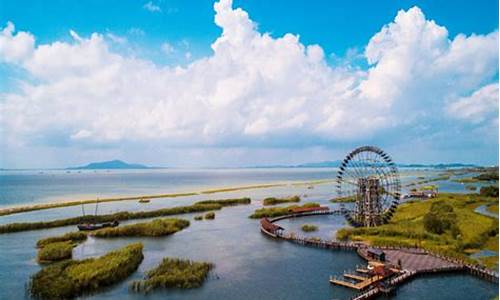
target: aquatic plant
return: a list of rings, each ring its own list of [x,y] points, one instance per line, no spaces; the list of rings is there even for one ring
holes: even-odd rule
[[[249,204],[251,203],[251,199],[247,197],[243,197],[245,198],[226,199],[216,200],[205,200],[196,202],[195,205],[199,205],[216,204],[224,206],[229,206],[242,205]]]
[[[38,263],[46,263],[68,259],[72,257],[72,250],[74,246],[70,241],[65,241],[61,242],[55,242],[47,244],[38,250],[37,259]]]
[[[160,265],[153,269],[147,272],[144,280],[138,280],[131,283],[130,288],[136,292],[144,292],[146,293],[157,288],[181,288],[183,289],[200,287],[206,279],[209,272],[214,266],[212,263],[202,262],[196,262],[188,260],[175,258],[164,258]]]
[[[259,218],[268,217],[275,217],[290,214],[292,209],[297,208],[317,207],[320,205],[317,203],[309,202],[307,203],[306,203],[301,206],[297,205],[293,205],[285,207],[267,207],[255,210],[253,214],[248,217],[252,218],[257,219]]]
[[[346,203],[355,202],[356,200],[356,196],[347,196],[345,197],[339,197],[331,199],[330,202],[335,203]]]
[[[205,220],[211,220],[215,219],[215,213],[213,212],[209,212],[205,214],[204,217]]]
[[[99,238],[120,237],[128,236],[129,237],[135,237],[142,236],[155,237],[169,235],[179,231],[189,226],[191,224],[188,220],[172,218],[164,218],[162,219],[156,219],[149,222],[137,223],[123,226],[104,228],[91,233],[91,235]]]
[[[311,232],[316,231],[318,230],[318,226],[311,224],[303,224],[301,227],[302,231],[307,232]]]
[[[223,207],[235,205],[235,199],[228,199],[224,200],[212,200],[219,202],[211,204],[200,204],[200,203],[187,206],[181,206],[148,211],[130,212],[119,212],[112,214],[107,214],[94,216],[90,215],[82,216],[51,221],[32,222],[22,223],[13,223],[2,225],[0,225],[0,234],[6,233],[42,229],[74,225],[81,223],[96,222],[107,222],[148,218],[160,217],[181,214],[219,210]],[[242,204],[249,204],[248,200],[240,200]]]
[[[36,244],[37,248],[41,248],[49,244],[57,242],[64,242],[69,241],[75,243],[79,243],[85,241],[87,238],[87,234],[84,232],[80,232],[76,231],[78,232],[69,232],[63,235],[41,239]]]
[[[263,201],[263,205],[267,206],[270,205],[274,205],[284,203],[294,203],[302,201],[300,200],[302,199],[298,196],[296,195],[294,196],[282,198],[269,197],[264,199]]]
[[[34,298],[43,299],[67,299],[76,297],[85,293],[92,292],[120,281],[126,278],[136,270],[143,259],[143,245],[140,243],[135,243],[109,253],[98,258],[91,258],[83,260],[68,260],[53,264],[41,270],[32,277],[29,284],[29,291]]]
[[[203,220],[203,216],[202,215],[198,215],[194,217],[194,220],[198,221]]]

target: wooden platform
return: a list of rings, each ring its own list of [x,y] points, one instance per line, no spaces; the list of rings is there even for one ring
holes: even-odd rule
[[[356,283],[335,279],[334,278],[330,279],[330,283],[346,287],[357,290],[362,290],[375,283],[383,279],[384,277],[380,275],[376,275],[371,277],[365,278],[364,277],[362,281]],[[344,274],[344,276],[349,277],[345,275],[353,275],[351,274]]]

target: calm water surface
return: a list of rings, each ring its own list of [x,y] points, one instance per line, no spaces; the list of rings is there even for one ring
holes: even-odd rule
[[[345,299],[353,295],[351,290],[330,285],[328,281],[330,275],[338,275],[364,262],[353,252],[308,248],[280,241],[271,240],[259,233],[257,220],[248,219],[248,215],[261,205],[263,197],[275,196],[301,195],[305,201],[316,201],[335,208],[328,200],[335,196],[332,184],[322,184],[308,190],[306,186],[290,186],[232,192],[210,195],[200,195],[176,198],[154,199],[148,204],[140,204],[135,201],[99,204],[99,213],[105,213],[126,210],[146,210],[190,204],[200,200],[250,196],[253,200],[251,205],[225,208],[216,212],[216,219],[212,221],[193,221],[193,213],[181,216],[192,221],[190,227],[169,237],[157,238],[96,239],[91,238],[74,249],[74,257],[78,259],[102,255],[109,251],[136,241],[143,241],[145,258],[138,271],[126,280],[99,293],[82,297],[93,299],[139,299],[145,296],[129,292],[128,285],[131,280],[143,278],[145,272],[160,262],[163,257],[170,256],[215,262],[216,267],[202,288],[190,290],[156,291],[147,295],[149,299]],[[333,169],[279,170],[258,170],[228,170],[170,171],[164,170],[148,172],[72,173],[57,172],[48,174],[29,173],[1,174],[0,202],[5,205],[69,198],[75,195],[99,196],[194,190],[224,186],[289,181],[302,181],[332,178]],[[74,226],[53,229],[0,235],[0,299],[19,299],[26,298],[25,286],[29,277],[41,268],[35,261],[36,253],[35,244],[38,239],[75,230]],[[420,277],[400,287],[393,299],[491,299],[496,295],[497,286],[467,275],[448,275],[444,276]],[[320,226],[320,231],[308,235],[326,238],[334,236],[336,230],[346,225],[344,219],[337,216],[316,216],[279,222],[288,230],[299,232],[300,225],[310,223]],[[81,215],[81,207],[69,207],[0,217],[1,224],[19,221],[46,220]],[[403,176],[403,181],[422,175],[420,170]],[[464,191],[461,184],[451,186],[451,191]],[[87,205],[85,210],[93,212],[94,205]]]

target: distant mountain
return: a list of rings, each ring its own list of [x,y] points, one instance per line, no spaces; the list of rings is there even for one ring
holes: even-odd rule
[[[84,166],[72,167],[66,169],[70,169],[73,170],[90,169],[150,169],[151,167],[139,164],[131,164],[124,162],[120,160],[111,160],[113,161],[96,162],[90,163]]]
[[[296,165],[281,165],[261,166],[253,167],[256,168],[333,168],[340,167],[342,161],[337,160],[335,161],[331,161],[315,162],[307,163]],[[438,169],[455,168],[478,167],[478,165],[471,164],[455,163],[441,163],[439,164],[395,164],[399,167],[404,168],[431,168]]]

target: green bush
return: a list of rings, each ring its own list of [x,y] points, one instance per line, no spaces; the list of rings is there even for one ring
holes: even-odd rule
[[[154,289],[162,287],[165,288],[183,288],[181,289],[201,287],[208,274],[214,265],[206,262],[195,262],[188,260],[184,260],[176,258],[164,258],[160,265],[146,273],[145,279],[132,282],[130,286],[133,291],[146,293]]]
[[[204,217],[207,220],[211,220],[215,219],[215,213],[213,212],[209,212],[205,214]]]
[[[115,237],[121,237],[125,236],[132,237],[146,236],[151,237],[155,237],[169,235],[181,230],[189,226],[190,222],[188,220],[171,218],[165,218],[163,219],[156,219],[149,222],[139,223],[116,227],[105,228],[96,231],[92,233],[93,236],[102,238]]]
[[[438,234],[441,234],[456,224],[456,215],[453,211],[453,207],[450,205],[441,201],[432,203],[431,207],[429,212],[425,215],[423,220],[425,229],[430,232]]]
[[[317,231],[318,230],[318,226],[310,224],[303,224],[301,227],[302,231],[307,232]]]
[[[481,196],[490,197],[498,197],[499,195],[499,190],[497,186],[485,186],[480,188],[480,194]]]
[[[198,215],[194,217],[194,220],[198,221],[203,220],[203,216],[202,215]]]
[[[113,284],[126,278],[136,270],[143,259],[143,245],[140,243],[135,243],[109,253],[98,258],[92,258],[78,261],[76,260],[68,260],[53,264],[41,270],[32,277],[29,284],[29,289],[32,296],[39,299],[65,299],[74,298],[84,293],[88,293]]]
[[[290,197],[282,198],[269,197],[264,199],[263,201],[263,205],[267,206],[270,205],[274,205],[284,203],[293,203],[300,202],[301,200],[299,196],[294,196]]]
[[[38,250],[37,259],[38,263],[46,263],[68,259],[72,257],[72,250],[74,246],[70,241],[65,241],[61,242],[55,242],[48,244],[44,245],[43,247]]]

